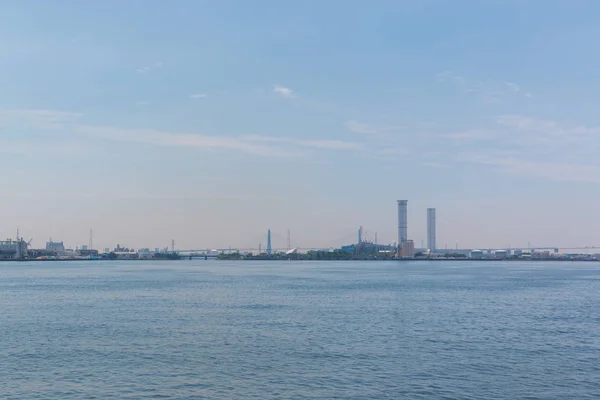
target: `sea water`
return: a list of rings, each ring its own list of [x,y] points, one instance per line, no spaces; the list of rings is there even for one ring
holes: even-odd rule
[[[129,261],[0,263],[0,399],[438,399],[600,399],[600,263],[532,262],[238,262],[200,261]]]

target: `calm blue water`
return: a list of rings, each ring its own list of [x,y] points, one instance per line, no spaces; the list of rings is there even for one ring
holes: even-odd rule
[[[0,264],[0,399],[519,399],[598,399],[600,395],[600,263],[473,263],[295,262],[272,263],[200,261],[128,262]]]

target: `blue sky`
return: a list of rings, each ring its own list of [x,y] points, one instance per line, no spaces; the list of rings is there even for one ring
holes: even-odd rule
[[[354,240],[359,225],[385,243],[396,239],[396,199],[409,199],[409,236],[418,244],[425,238],[426,207],[438,208],[438,245],[473,247],[544,245],[570,246],[600,244],[598,202],[600,187],[599,56],[595,50],[600,37],[600,4],[594,1],[260,1],[140,0],[95,2],[26,0],[4,2],[0,14],[0,167],[3,171],[0,235],[13,236],[17,227],[39,247],[49,236],[74,246],[86,243],[89,229],[94,228],[96,248],[116,245],[163,247],[174,238],[179,248],[254,247],[265,240],[266,228],[274,230],[277,246],[285,246],[285,230],[291,229],[293,246],[305,247],[337,245]]]

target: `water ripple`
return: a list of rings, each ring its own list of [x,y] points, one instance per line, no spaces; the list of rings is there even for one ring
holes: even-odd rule
[[[0,269],[0,399],[343,399],[600,399],[600,269],[597,264],[531,263],[337,263],[232,263],[201,260],[197,262],[153,262],[5,264]]]

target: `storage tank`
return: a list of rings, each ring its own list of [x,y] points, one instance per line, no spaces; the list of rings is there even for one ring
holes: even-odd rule
[[[509,255],[507,250],[495,250],[494,252],[494,256],[497,258],[507,258],[508,256]]]
[[[472,250],[470,253],[471,258],[483,258],[484,254],[482,250]]]

